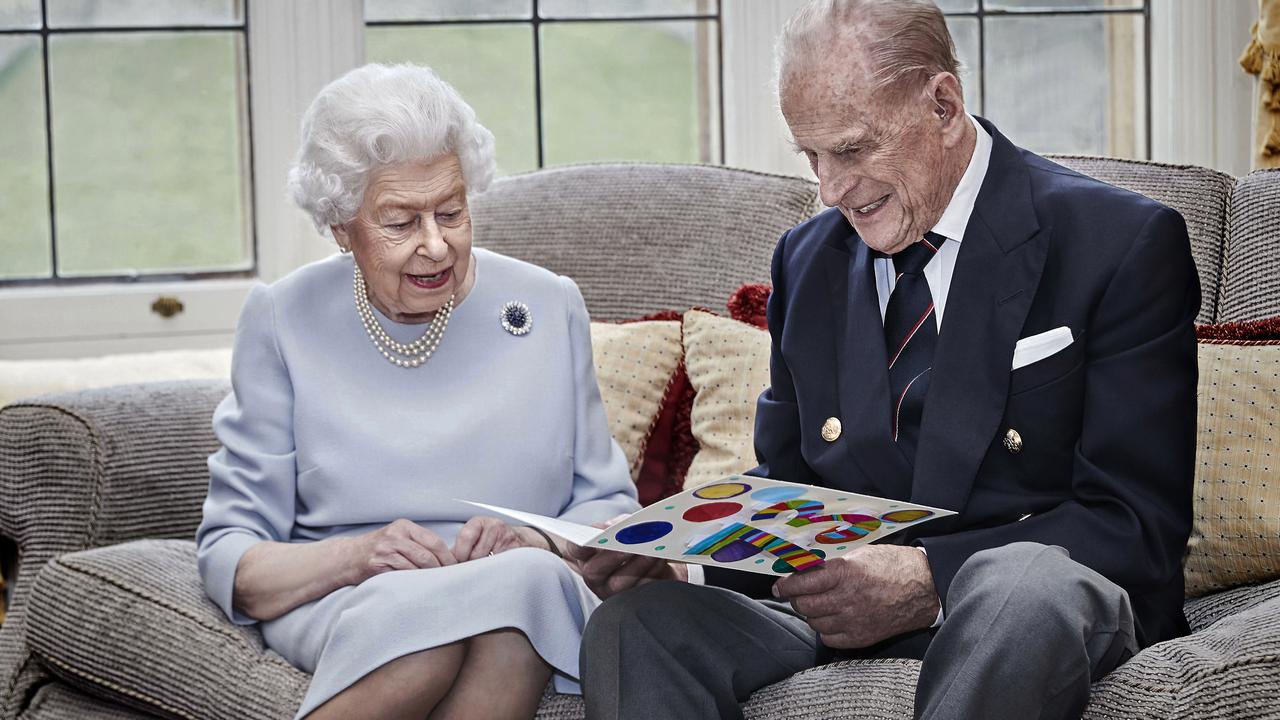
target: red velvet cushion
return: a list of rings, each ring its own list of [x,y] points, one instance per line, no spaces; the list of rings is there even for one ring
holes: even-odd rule
[[[691,432],[691,414],[695,392],[689,380],[682,357],[669,383],[657,416],[643,445],[641,463],[636,483],[640,504],[647,505],[680,492],[691,462],[698,449],[698,445]],[[630,322],[649,321],[682,321],[683,312],[671,310],[653,314]]]

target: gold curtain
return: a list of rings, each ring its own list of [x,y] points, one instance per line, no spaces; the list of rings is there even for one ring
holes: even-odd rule
[[[1253,168],[1280,168],[1280,0],[1259,0],[1260,12],[1259,19],[1253,26],[1251,39],[1239,61],[1245,71],[1259,77],[1259,98],[1256,138],[1257,148],[1253,155]]]

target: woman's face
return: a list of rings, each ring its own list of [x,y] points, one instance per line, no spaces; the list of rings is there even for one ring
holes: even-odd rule
[[[365,278],[369,299],[381,312],[397,323],[426,323],[453,295],[459,304],[475,282],[471,251],[471,226],[463,175],[457,156],[451,154],[424,161],[411,161],[385,166],[372,172],[357,216],[345,225],[331,228],[340,247],[351,252]]]

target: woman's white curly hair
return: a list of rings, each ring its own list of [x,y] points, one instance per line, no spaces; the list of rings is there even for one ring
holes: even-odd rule
[[[324,87],[310,105],[302,120],[300,148],[288,178],[288,191],[295,203],[309,215],[320,232],[327,235],[331,226],[340,226],[355,218],[372,170],[404,161],[425,160],[452,153],[458,156],[469,195],[487,190],[495,175],[494,135],[477,121],[474,111],[449,84],[439,78],[430,68],[409,64],[393,65],[369,64],[349,72]]]

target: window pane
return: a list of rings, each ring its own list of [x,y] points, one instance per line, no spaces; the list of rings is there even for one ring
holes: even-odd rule
[[[475,110],[479,121],[495,134],[498,170],[503,175],[537,168],[537,147],[533,66],[533,38],[531,25],[486,24],[413,27],[373,27],[366,30],[366,57],[373,62],[413,62],[429,66],[453,86]]]
[[[973,12],[977,10],[977,0],[937,0],[936,4],[944,12]]]
[[[0,0],[0,29],[39,29],[41,24],[39,0]],[[0,63],[4,57],[0,54]]]
[[[539,7],[540,16],[546,18],[614,17],[675,16],[715,14],[718,10],[717,2],[713,0],[541,0]]]
[[[0,109],[0,159],[0,237],[0,277],[48,277],[51,271],[50,254],[47,164],[45,139],[42,64],[39,36],[0,37]]]
[[[111,274],[154,271],[245,268],[251,265],[247,215],[247,166],[243,145],[242,41],[239,33],[106,33],[52,37],[51,62],[54,168],[59,274]]]
[[[242,17],[242,9],[240,0],[148,0],[142,3],[135,0],[47,0],[49,25],[53,27],[194,26],[239,24]]]
[[[957,58],[960,63],[960,76],[964,92],[965,105],[968,112],[976,115],[982,113],[980,86],[981,64],[979,55],[978,20],[970,17],[947,17],[947,23],[956,47]]]
[[[1009,10],[1015,11],[1024,10],[1084,10],[1100,8],[1141,8],[1144,0],[986,0],[985,5],[986,9]]]
[[[1145,81],[1142,16],[1137,14],[1096,15],[988,18],[986,29],[986,113],[1013,141],[1037,152],[1083,153],[1125,157],[1145,157]],[[1048,76],[1043,68],[1055,68]]]
[[[544,24],[543,29],[543,101],[546,164],[607,160],[715,162],[720,158],[715,24],[706,20],[681,22],[649,22]]]
[[[389,21],[427,21],[483,19],[529,19],[532,15],[532,0],[486,0],[482,3],[471,0],[365,0],[364,13],[366,22]]]

